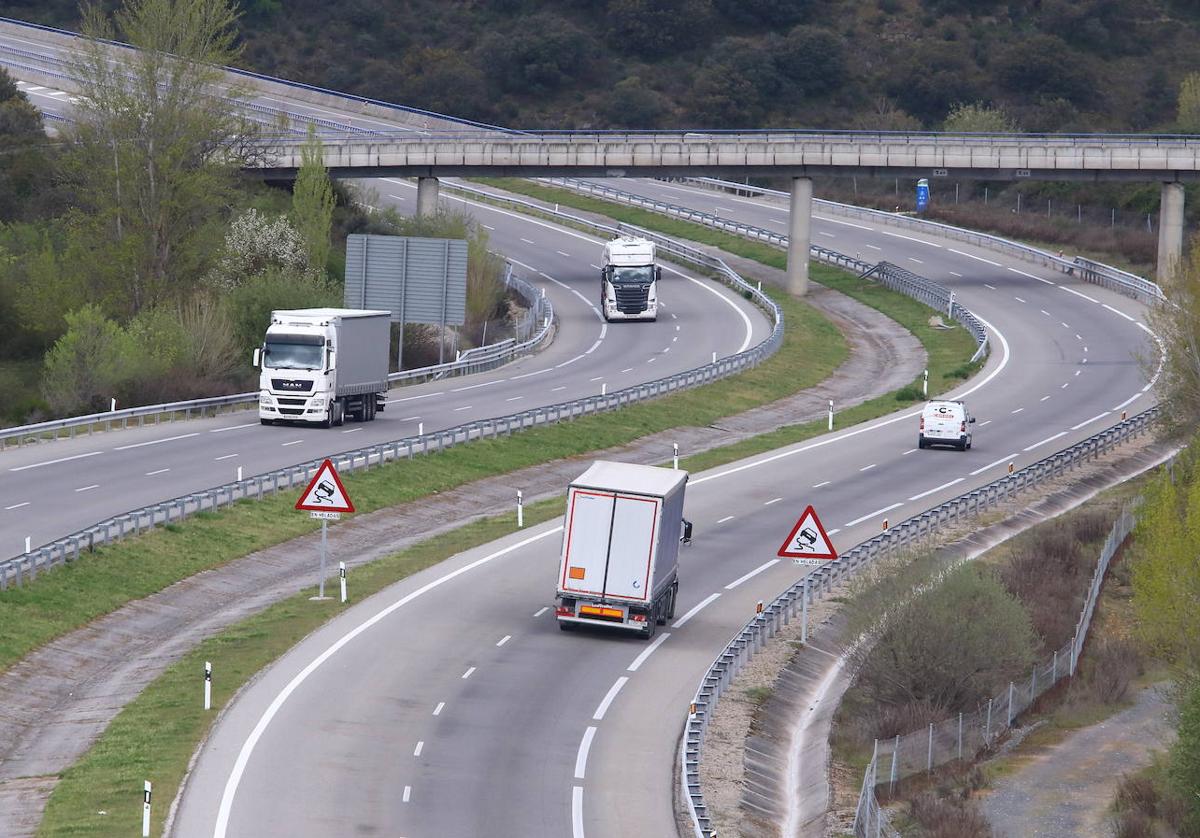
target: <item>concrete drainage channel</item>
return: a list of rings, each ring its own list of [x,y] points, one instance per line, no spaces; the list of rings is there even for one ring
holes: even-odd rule
[[[822,566],[785,591],[749,621],[718,656],[702,678],[690,707],[679,754],[679,784],[695,837],[713,838],[712,820],[700,785],[700,770],[708,724],[723,693],[730,688],[738,674],[775,634],[797,617],[806,617],[809,605],[831,594],[835,586],[879,558],[934,542],[940,527],[964,522],[1025,491],[1064,474],[1153,429],[1161,415],[1157,405],[1027,467],[910,518],[842,554],[837,560]],[[802,642],[808,641],[806,624],[801,631]]]

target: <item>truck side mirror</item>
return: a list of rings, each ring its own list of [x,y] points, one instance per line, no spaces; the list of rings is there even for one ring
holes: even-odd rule
[[[326,351],[326,356],[324,374],[328,374],[332,370],[333,356],[333,350],[327,346]]]
[[[655,277],[656,281],[661,281],[662,275],[662,271],[661,267],[655,267]]]
[[[976,422],[976,418],[975,417],[971,417],[969,420],[970,425],[971,424],[973,424]]]
[[[690,544],[692,539],[693,525],[690,521],[683,519],[682,535],[680,541],[684,544]]]
[[[252,365],[256,368],[260,367],[261,362],[262,348],[255,348],[253,351]]]

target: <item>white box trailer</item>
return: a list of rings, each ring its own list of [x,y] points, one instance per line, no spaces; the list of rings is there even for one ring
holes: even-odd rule
[[[584,623],[639,631],[645,639],[653,636],[657,626],[674,617],[678,586],[678,557],[682,534],[690,540],[690,526],[683,521],[684,496],[688,475],[687,471],[623,463],[597,461],[569,485],[558,582],[556,615],[561,629],[570,630]]]

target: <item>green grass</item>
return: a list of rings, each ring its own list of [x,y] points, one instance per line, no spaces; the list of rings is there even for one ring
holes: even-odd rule
[[[133,834],[140,816],[141,781],[151,778],[156,789],[155,829],[160,830],[169,800],[173,799],[190,757],[216,715],[199,709],[199,674],[206,659],[214,662],[214,708],[221,708],[245,681],[342,608],[339,604],[311,604],[306,590],[207,640],[170,667],[119,714],[85,756],[65,773],[50,799],[39,835]],[[781,293],[769,292],[784,309],[787,326],[783,348],[764,364],[737,377],[613,413],[521,433],[500,441],[479,441],[435,455],[343,477],[361,512],[392,506],[480,478],[564,457],[578,456],[673,427],[706,425],[724,417],[786,396],[824,380],[845,358],[848,351],[839,332],[810,306]],[[143,597],[203,569],[218,566],[257,550],[314,530],[317,524],[291,510],[293,491],[259,502],[246,501],[98,550],[95,556],[43,576],[27,587],[0,595],[0,671],[36,647],[134,599]],[[513,514],[475,522],[353,571],[350,591],[355,601],[468,547],[488,542],[514,529]],[[937,331],[921,326],[929,311],[902,296],[816,264],[812,276],[911,324],[931,358],[945,359],[946,368],[959,368],[975,347],[962,330]],[[821,433],[823,425],[788,427],[765,437],[691,458],[689,465],[725,463],[744,456],[748,449],[784,444],[773,440]],[[838,424],[881,416],[901,405],[889,395],[840,416]],[[526,517],[530,525],[562,514],[562,498],[527,506]],[[951,376],[931,376],[931,389]]]
[[[118,714],[94,746],[65,773],[51,796],[38,833],[43,836],[140,835],[142,782],[149,779],[154,785],[153,834],[161,833],[169,806],[177,792],[192,753],[218,713],[246,681],[327,620],[387,586],[451,555],[511,533],[515,525],[511,515],[480,520],[356,569],[348,577],[350,600],[345,607],[334,599],[318,603],[308,600],[314,589],[302,591],[204,641],[169,668]],[[562,515],[562,498],[530,505],[525,510],[527,526]],[[205,660],[213,662],[213,710],[206,712],[202,706],[202,673]]]

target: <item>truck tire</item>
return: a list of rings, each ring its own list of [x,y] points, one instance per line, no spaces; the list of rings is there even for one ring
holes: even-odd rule
[[[651,613],[647,615],[646,626],[639,635],[641,639],[648,641],[654,637],[657,629],[658,621],[658,608],[656,604],[652,609]]]
[[[670,597],[667,612],[667,620],[672,620],[675,618],[678,587],[678,582],[676,581],[673,585],[670,591]]]
[[[340,427],[344,424],[345,418],[344,403],[340,400],[336,400],[331,409],[334,415],[333,425]]]
[[[336,426],[336,401],[330,404],[328,408],[326,417],[320,424],[320,426],[327,429]]]
[[[559,621],[558,625],[559,625],[560,630],[567,632],[574,631],[578,628],[578,624],[571,622],[563,621]]]
[[[275,424],[274,420],[265,418],[260,418],[260,424],[264,426],[271,426]]]

